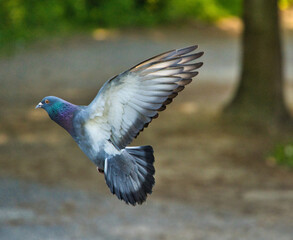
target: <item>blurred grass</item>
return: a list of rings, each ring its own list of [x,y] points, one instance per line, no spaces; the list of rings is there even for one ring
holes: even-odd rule
[[[89,30],[96,28],[114,28],[137,27],[143,26],[148,27],[164,24],[177,24],[186,21],[194,21],[212,22],[223,17],[240,15],[241,9],[241,0],[184,0],[180,1],[172,0],[103,0],[96,1],[92,0],[44,0],[40,1],[34,0],[2,0],[0,3],[0,50],[11,47],[20,46],[29,41],[54,35],[62,35],[78,31]]]
[[[241,6],[242,0],[184,0],[180,1],[174,0],[101,0],[97,1],[93,0],[44,0],[40,1],[34,0],[2,0],[0,3],[0,52],[20,47],[33,40],[54,36],[62,36],[81,31],[89,31],[95,28],[114,28],[137,27],[149,27],[166,24],[180,24],[193,21],[198,22],[212,23],[222,18],[241,15]],[[286,9],[293,5],[293,0],[279,0],[280,9]]]
[[[137,27],[149,27],[167,24],[180,24],[190,22],[197,22],[212,23],[222,18],[241,15],[241,10],[242,0],[184,0],[180,1],[174,0],[71,0],[44,0],[40,1],[34,0],[0,0],[0,52],[21,47],[35,39],[41,39],[53,36],[65,36],[76,32],[87,31],[97,28],[114,28]],[[286,9],[293,5],[293,0],[279,0],[280,9]]]
[[[274,148],[269,158],[269,159],[272,163],[292,169],[293,169],[293,143],[288,143],[286,144],[277,144]]]

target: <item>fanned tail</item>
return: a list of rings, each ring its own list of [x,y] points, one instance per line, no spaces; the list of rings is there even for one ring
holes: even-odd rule
[[[142,204],[146,199],[148,194],[152,194],[152,189],[155,183],[154,175],[155,169],[153,165],[154,161],[153,148],[150,146],[142,146],[138,147],[126,147],[119,155],[115,155],[105,160],[105,165],[104,169],[105,177],[106,182],[112,193],[116,195],[119,199],[124,201],[128,204],[134,205],[138,204]]]

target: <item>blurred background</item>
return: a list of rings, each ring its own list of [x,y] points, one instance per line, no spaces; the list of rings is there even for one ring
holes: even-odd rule
[[[293,239],[293,120],[293,0],[184,0],[180,1],[170,0],[42,0],[8,0],[0,2],[0,229],[0,239],[155,239],[258,239]],[[205,54],[201,59],[204,63],[199,75],[138,138],[132,145],[152,145],[155,151],[156,183],[152,194],[142,206],[131,207],[126,205],[111,194],[101,175],[64,130],[51,121],[45,112],[33,109],[44,96],[55,95],[79,105],[89,104],[105,81],[115,75],[148,58],[168,50],[187,46],[197,44]]]

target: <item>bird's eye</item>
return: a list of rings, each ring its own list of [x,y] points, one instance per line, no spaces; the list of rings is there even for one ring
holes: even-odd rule
[[[46,104],[50,103],[50,102],[47,98],[45,101]]]

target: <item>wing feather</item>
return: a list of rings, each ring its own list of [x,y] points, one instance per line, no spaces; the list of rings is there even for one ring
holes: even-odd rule
[[[196,70],[202,66],[203,62],[192,62],[202,56],[203,52],[192,53],[198,46],[190,46],[190,47],[169,51],[151,58],[116,76],[106,82],[90,105],[86,109],[86,120],[98,118],[104,118],[107,122],[111,131],[111,139],[118,148],[125,148],[152,120],[158,116],[158,112],[165,109],[185,86],[191,82],[193,77],[199,73]]]

